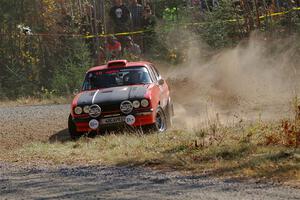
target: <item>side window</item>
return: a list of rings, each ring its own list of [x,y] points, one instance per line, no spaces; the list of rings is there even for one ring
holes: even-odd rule
[[[152,65],[151,64],[151,68],[154,74],[156,81],[158,81],[161,77],[156,68]]]
[[[149,69],[152,79],[153,77],[154,82],[158,81],[157,77],[155,73],[155,70],[154,70],[152,65],[151,64],[149,68],[150,70]]]

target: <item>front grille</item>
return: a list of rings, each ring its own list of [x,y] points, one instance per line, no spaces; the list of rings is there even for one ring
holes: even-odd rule
[[[101,106],[102,112],[102,113],[113,112],[119,113],[121,112],[120,109],[120,103],[108,103],[106,104],[99,104],[100,108]]]

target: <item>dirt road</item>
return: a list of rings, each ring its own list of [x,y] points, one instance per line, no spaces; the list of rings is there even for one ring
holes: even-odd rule
[[[206,199],[204,200],[217,199],[229,200],[236,199],[262,199],[266,200],[289,199],[300,199],[300,190],[269,184],[254,183],[256,182],[245,183],[233,180],[222,180],[214,179],[204,176],[185,176],[174,172],[165,173],[152,171],[148,169],[138,168],[89,166],[81,167],[75,167],[61,166],[54,168],[23,168],[9,165],[2,163],[0,166],[0,199],[181,199]]]
[[[1,144],[0,169],[0,199],[273,199],[300,199],[300,190],[281,186],[251,182],[241,182],[234,180],[222,180],[204,176],[187,176],[172,172],[166,173],[149,170],[151,169],[119,167],[87,166],[80,166],[72,167],[68,166],[44,167],[23,167],[1,162],[1,158],[5,157],[5,152],[15,149],[25,144],[35,141],[49,141],[58,140],[62,141],[70,139],[65,131],[69,108],[69,105],[52,105],[48,106],[33,106],[0,108],[0,140]]]
[[[69,112],[69,105],[46,105],[42,106],[27,106],[0,108],[0,144],[1,142],[0,151],[10,151],[23,145],[31,142],[38,141],[47,141],[53,136],[59,135],[62,137],[68,137],[68,135],[63,135],[59,134],[62,130],[66,129],[67,125],[67,121]],[[1,153],[0,156],[1,159]]]

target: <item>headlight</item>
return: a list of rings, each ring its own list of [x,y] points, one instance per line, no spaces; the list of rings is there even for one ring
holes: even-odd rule
[[[133,107],[135,108],[139,108],[140,106],[140,102],[138,100],[134,100],[136,101],[133,101]]]
[[[84,113],[88,114],[90,109],[90,107],[88,106],[84,106],[83,111]]]
[[[144,107],[148,107],[149,105],[149,101],[147,99],[143,99],[141,102],[141,106]]]
[[[74,110],[75,114],[79,115],[82,114],[82,108],[78,106],[77,107],[76,106]]]
[[[128,114],[132,112],[133,108],[133,106],[131,102],[129,101],[123,101],[120,106],[120,110],[125,114]]]

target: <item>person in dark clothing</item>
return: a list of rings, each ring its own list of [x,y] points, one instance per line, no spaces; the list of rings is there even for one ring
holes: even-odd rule
[[[146,29],[150,29],[148,30],[152,29],[153,30],[156,24],[156,19],[154,15],[153,15],[151,10],[150,7],[145,7],[143,14],[143,27]]]
[[[143,27],[146,32],[143,35],[144,39],[143,37],[144,42],[143,45],[143,50],[144,52],[151,51],[151,47],[152,48],[154,43],[155,43],[156,38],[155,29],[156,22],[156,18],[152,13],[150,6],[146,6],[144,9],[143,16],[143,22],[142,20]]]
[[[133,30],[140,30],[142,27],[143,9],[143,6],[140,4],[139,4],[137,0],[130,0],[130,4],[129,9],[131,14],[132,20],[132,26]]]
[[[115,4],[110,10],[110,16],[114,24],[113,25],[115,34],[116,33],[129,31],[130,17],[130,12],[128,8],[124,5],[122,0],[115,0]]]
[[[142,25],[143,15],[143,6],[140,4],[139,4],[137,0],[130,0],[129,11],[130,9],[132,25],[131,27],[131,31],[139,31],[143,29]],[[135,42],[139,45],[142,46],[142,35],[140,34],[136,34],[131,36],[133,37]]]
[[[130,12],[128,8],[124,5],[122,0],[115,0],[115,5],[110,9],[110,13],[109,13],[113,23],[114,33],[121,33],[130,31]],[[123,46],[125,46],[125,41],[124,36],[120,36],[116,35],[118,40],[121,44]],[[122,52],[123,54],[123,50],[122,48]]]
[[[200,0],[199,5],[200,5],[200,9],[202,12],[211,11],[212,11],[212,9],[219,6],[219,1],[217,0]]]

